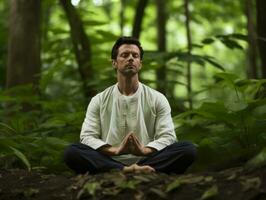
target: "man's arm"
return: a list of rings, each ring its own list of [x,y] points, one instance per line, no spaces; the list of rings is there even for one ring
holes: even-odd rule
[[[92,98],[89,104],[87,109],[86,116],[82,125],[82,127],[80,135],[80,139],[81,143],[82,143],[89,146],[94,149],[96,149],[107,144],[100,138],[101,133],[100,118],[100,103],[101,103],[100,99],[98,95],[96,95],[96,96]]]
[[[154,141],[152,141],[145,146],[150,147],[160,150],[173,143],[177,140],[176,138],[173,121],[171,115],[171,109],[169,104],[165,96],[161,94],[159,94],[156,101],[155,105],[156,111],[156,121],[155,126]]]

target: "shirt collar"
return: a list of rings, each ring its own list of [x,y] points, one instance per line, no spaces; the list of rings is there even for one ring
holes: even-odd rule
[[[128,96],[126,96],[122,94],[121,93],[118,88],[118,83],[115,84],[114,93],[116,96],[124,98],[127,98],[133,101],[134,100],[138,99],[139,96],[142,90],[142,83],[140,82],[138,82],[138,88],[136,92],[132,95]]]

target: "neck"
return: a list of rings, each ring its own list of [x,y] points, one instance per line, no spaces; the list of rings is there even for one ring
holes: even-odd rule
[[[136,75],[132,77],[118,76],[118,88],[121,93],[122,94],[128,96],[132,95],[137,91],[139,84],[138,76]]]

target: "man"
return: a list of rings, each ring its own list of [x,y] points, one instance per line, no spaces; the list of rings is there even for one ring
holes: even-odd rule
[[[196,148],[189,142],[176,142],[176,137],[171,116],[171,110],[168,102],[164,95],[139,82],[138,73],[142,67],[143,50],[140,43],[137,39],[130,37],[122,37],[117,40],[112,49],[111,55],[113,68],[116,70],[118,83],[106,89],[92,98],[87,110],[86,116],[82,126],[80,137],[81,143],[70,145],[65,152],[65,161],[67,165],[77,173],[84,173],[88,172],[93,174],[108,171],[114,169],[118,169],[127,172],[151,172],[182,173],[191,165],[196,156]]]

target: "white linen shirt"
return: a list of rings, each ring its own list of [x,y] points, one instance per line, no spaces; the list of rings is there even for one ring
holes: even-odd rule
[[[165,96],[157,91],[139,82],[139,86],[136,92],[130,96],[126,96],[121,94],[118,88],[118,83],[106,89],[92,98],[88,106],[85,119],[82,126],[80,137],[82,143],[89,146],[94,149],[97,149],[106,144],[116,147],[120,146],[121,142],[128,133],[133,132],[135,135],[144,146],[155,148],[156,150],[160,150],[173,143],[176,141],[176,136],[173,123],[171,116],[171,108]],[[128,165],[135,163],[144,157],[142,157],[129,154],[112,156],[113,159]]]

